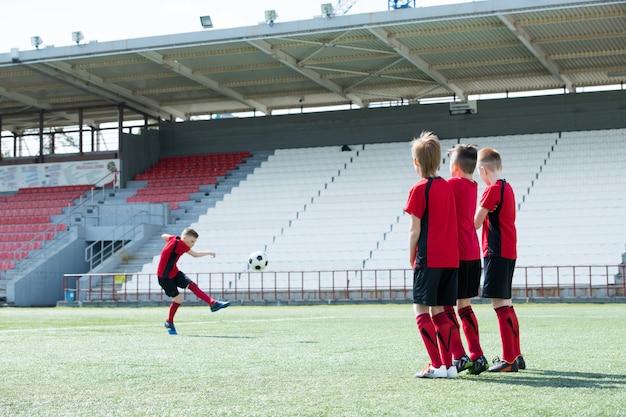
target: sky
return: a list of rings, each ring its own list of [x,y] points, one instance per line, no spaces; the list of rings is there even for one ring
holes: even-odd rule
[[[2,9],[2,23],[0,27],[0,53],[9,53],[12,47],[21,50],[32,50],[31,37],[38,36],[44,41],[41,48],[47,45],[62,46],[73,45],[72,32],[81,31],[84,36],[83,42],[96,41],[100,42],[201,31],[199,16],[210,15],[214,26],[211,30],[256,25],[264,21],[264,11],[274,9],[278,15],[277,23],[298,20],[307,20],[321,15],[320,7],[322,3],[337,4],[337,0],[132,0],[108,0],[104,1],[82,0],[22,0]],[[346,14],[354,14],[388,11],[388,0],[358,0]],[[416,7],[422,7],[463,2],[469,0],[416,0]]]

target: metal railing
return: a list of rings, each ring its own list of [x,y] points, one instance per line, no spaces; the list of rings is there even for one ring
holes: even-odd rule
[[[150,215],[147,211],[143,210],[133,214],[130,218],[118,225],[108,233],[104,234],[101,238],[87,246],[85,249],[85,260],[89,265],[89,269],[91,270],[119,251],[123,249],[137,237],[142,228],[143,223],[136,220],[141,216]]]
[[[294,302],[303,301],[332,301],[339,300],[362,301],[409,301],[412,297],[413,271],[408,269],[383,269],[377,270],[298,271],[256,272],[251,271],[234,272],[192,273],[186,274],[206,292],[215,298],[219,297],[233,301]],[[589,276],[595,266],[518,267],[517,271],[524,276],[529,276],[531,271],[541,273],[551,271],[537,285],[528,281],[513,286],[513,297],[529,299],[574,299],[578,298],[599,299],[621,298],[626,296],[626,264],[601,266],[605,276]],[[63,278],[63,289],[65,294],[72,293],[71,301],[84,302],[149,302],[169,300],[158,285],[156,273],[126,273],[106,274],[65,274]],[[551,280],[553,271],[558,275],[561,270],[573,273],[572,281],[562,282]],[[182,294],[184,300],[196,301],[196,296],[185,290]],[[612,270],[619,271],[616,277]]]

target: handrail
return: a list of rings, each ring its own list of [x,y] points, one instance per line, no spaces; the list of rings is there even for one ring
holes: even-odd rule
[[[137,228],[142,224],[134,222],[138,216],[150,214],[145,209],[136,213],[131,217],[116,227],[108,233],[104,235],[98,240],[89,245],[85,249],[85,260],[89,265],[90,270],[100,264],[123,248],[127,246],[127,241],[131,241],[137,234]],[[107,237],[110,237],[110,243],[108,243]],[[129,223],[132,223],[128,229]],[[99,250],[95,251],[98,246]]]
[[[313,302],[339,300],[361,301],[386,300],[407,302],[411,300],[413,271],[409,269],[379,269],[373,270],[283,271],[207,272],[186,273],[189,277],[208,293],[233,301],[250,302],[312,301]],[[576,267],[566,266],[539,267],[541,273],[548,268],[560,270],[572,270],[576,275],[570,283],[544,280],[540,283],[522,282],[513,285],[513,298],[530,300],[535,299],[551,300],[558,299],[614,300],[620,302],[626,301],[626,264],[598,266],[598,279],[594,280],[590,275],[592,266],[578,266],[584,270],[577,271]],[[64,274],[62,285],[64,293],[73,290],[75,297],[72,301],[121,302],[163,301],[168,300],[156,281],[156,272],[149,272],[82,274]],[[181,291],[184,300],[195,300],[195,296],[186,291]],[[530,267],[518,267],[519,272],[526,276]],[[616,267],[618,278],[613,274]]]
[[[62,232],[67,233],[69,230],[69,225],[66,225],[66,229],[62,231],[58,229],[58,223],[52,223],[45,229],[38,232],[34,232],[35,234],[33,238],[27,241],[22,242],[18,249],[14,252],[24,251],[29,245],[34,246],[37,242],[41,242],[41,248],[34,250],[27,250],[28,254],[25,258],[21,258],[14,263],[15,267],[13,271],[19,275],[30,264],[23,261],[28,260],[47,259],[49,251],[54,247],[55,251],[58,247],[57,233]],[[46,239],[46,236],[52,232],[54,239]],[[50,243],[54,241],[54,245]]]

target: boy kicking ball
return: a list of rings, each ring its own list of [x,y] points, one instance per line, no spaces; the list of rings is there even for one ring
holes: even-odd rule
[[[200,299],[209,304],[212,312],[215,312],[230,305],[228,301],[219,301],[212,298],[200,289],[197,284],[188,278],[177,266],[178,259],[185,253],[197,258],[207,256],[215,257],[216,253],[212,251],[193,251],[192,248],[195,244],[199,235],[193,228],[188,227],[183,230],[180,236],[165,234],[161,236],[166,243],[162,251],[157,271],[159,285],[169,297],[172,297],[172,302],[169,309],[169,315],[164,325],[172,336],[177,334],[174,324],[174,317],[178,309],[182,303],[182,298],[177,288],[187,288]]]

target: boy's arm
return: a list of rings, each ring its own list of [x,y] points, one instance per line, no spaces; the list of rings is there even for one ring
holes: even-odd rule
[[[168,242],[170,238],[173,235],[167,234],[162,234],[162,239],[166,242]]]
[[[484,207],[480,207],[476,213],[475,215],[474,222],[475,229],[479,229],[482,227],[484,220],[487,215],[489,211]]]
[[[216,255],[217,254],[213,251],[194,251],[190,249],[187,253],[192,256],[197,258],[198,257],[208,256],[215,257]]]
[[[409,234],[409,259],[411,267],[413,269],[416,256],[417,246],[418,239],[421,231],[421,219],[411,214],[411,222]]]

